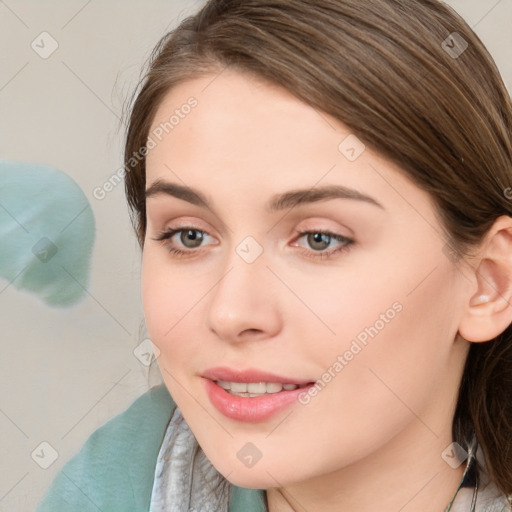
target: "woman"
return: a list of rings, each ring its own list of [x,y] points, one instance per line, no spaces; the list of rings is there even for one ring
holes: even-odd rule
[[[38,510],[260,511],[280,512],[296,510],[469,511],[509,511],[512,488],[512,373],[512,105],[492,58],[466,23],[446,5],[434,0],[215,0],[159,41],[131,108],[125,148],[126,190],[143,256],[142,273],[145,318],[165,384],[147,393],[122,414],[97,431],[57,478]]]

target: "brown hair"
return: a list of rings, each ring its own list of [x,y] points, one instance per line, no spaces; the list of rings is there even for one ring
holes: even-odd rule
[[[155,113],[166,93],[178,83],[208,73],[219,73],[226,67],[249,73],[284,87],[302,101],[338,119],[368,146],[400,166],[406,176],[431,195],[445,233],[440,234],[457,255],[464,254],[481,241],[495,220],[502,215],[512,215],[512,202],[505,191],[512,185],[512,108],[510,98],[492,58],[476,34],[451,8],[437,0],[210,0],[197,14],[182,21],[178,27],[160,40],[149,59],[149,68],[132,98],[125,147],[126,192],[134,226],[142,248],[146,229],[145,204],[145,158],[133,158],[145,147]],[[512,329],[510,325],[499,337],[486,343],[472,343],[466,363],[453,424],[454,440],[466,447],[475,433],[486,459],[490,476],[497,486],[509,496],[512,491]]]

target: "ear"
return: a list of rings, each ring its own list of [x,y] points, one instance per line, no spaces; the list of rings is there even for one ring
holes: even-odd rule
[[[476,290],[470,298],[469,303],[459,325],[459,334],[466,340],[472,342],[484,342],[494,339],[504,331],[512,322],[512,217],[506,216],[500,216],[495,222],[487,234],[478,253],[476,268],[472,269],[471,276]]]

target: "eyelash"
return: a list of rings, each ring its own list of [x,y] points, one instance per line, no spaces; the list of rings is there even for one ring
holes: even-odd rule
[[[347,252],[355,242],[353,239],[325,230],[306,230],[300,231],[297,235],[297,240],[308,234],[320,234],[329,236],[330,238],[339,242],[343,242],[345,244],[329,251],[319,251],[309,250],[299,246],[299,251],[309,257],[324,259],[328,259],[339,253]],[[182,250],[171,246],[168,242],[175,234],[187,231],[195,231],[204,234],[208,233],[192,226],[177,228],[164,231],[157,237],[152,239],[158,242],[163,242],[163,244],[170,253],[177,257],[186,257],[198,252],[194,249],[186,250]]]

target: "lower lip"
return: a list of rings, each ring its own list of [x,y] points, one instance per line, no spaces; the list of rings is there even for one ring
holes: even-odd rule
[[[210,379],[204,379],[207,393],[212,403],[217,410],[227,417],[234,420],[251,423],[255,423],[263,421],[278,413],[298,400],[298,396],[309,389],[313,384],[293,390],[286,390],[257,397],[244,397],[232,395],[225,390]]]

